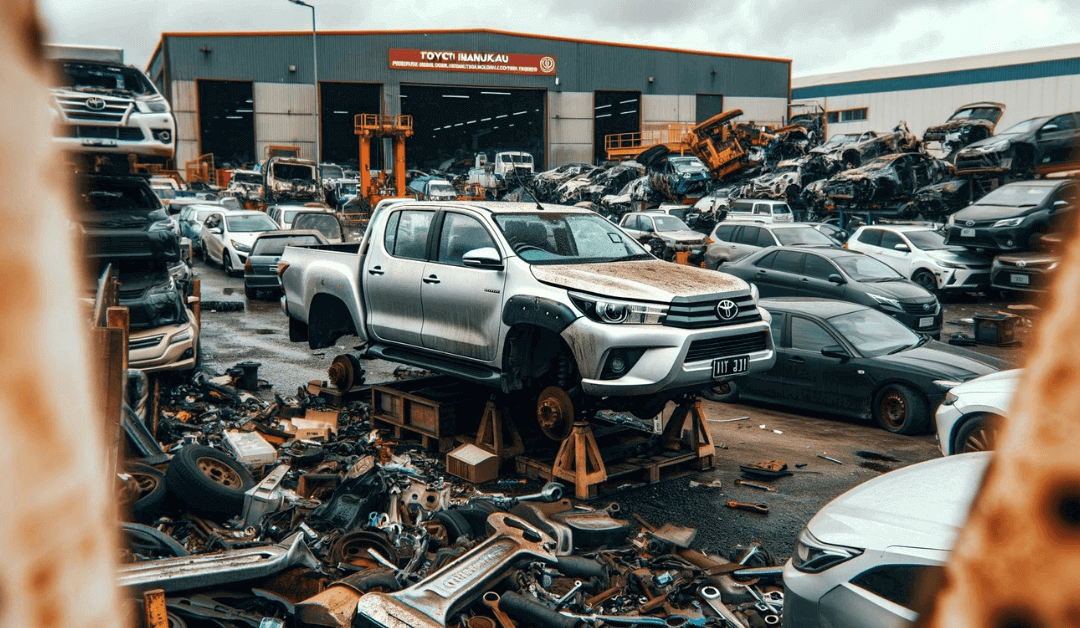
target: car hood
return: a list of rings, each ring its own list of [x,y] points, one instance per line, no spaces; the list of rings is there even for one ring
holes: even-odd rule
[[[946,250],[939,250],[925,251],[926,255],[937,260],[958,263],[975,266],[989,266],[991,262],[990,258],[986,256],[982,256],[963,249],[957,250]]]
[[[961,152],[965,153],[970,152],[995,143],[1005,140],[1012,142],[1022,137],[1022,135],[1020,134],[1011,133],[1006,135],[995,135],[978,141],[968,145]]]
[[[953,214],[957,225],[961,226],[961,221],[971,220],[978,221],[1000,220],[1000,219],[1024,216],[1037,210],[1039,206],[1018,207],[1014,206],[986,205],[972,205]]]
[[[998,359],[973,352],[945,343],[932,340],[918,347],[891,355],[880,356],[874,359],[901,370],[928,373],[945,380],[965,381],[981,376],[997,372],[1004,364]]]
[[[928,291],[916,284],[908,280],[897,280],[895,281],[869,282],[862,282],[860,285],[864,286],[866,292],[873,293],[888,297],[899,299],[911,299],[928,298],[932,296]]]
[[[893,546],[901,546],[946,551],[951,550],[957,535],[966,518],[992,454],[984,452],[950,456],[919,463],[887,473],[857,486],[830,502],[812,518],[807,527],[814,536],[823,542],[877,551]]]
[[[663,239],[668,240],[672,240],[678,242],[686,242],[703,241],[706,239],[706,235],[701,233],[689,230],[682,230],[678,231],[669,231],[659,232],[657,235]]]
[[[650,260],[574,265],[531,265],[532,274],[538,281],[563,288],[615,298],[650,301],[667,303],[677,296],[689,297],[725,293],[749,291],[749,285],[744,281],[728,274],[657,260]]]
[[[973,379],[953,388],[951,392],[958,395],[967,394],[989,394],[1001,395],[1011,398],[1016,390],[1024,371],[1023,369],[1012,369],[1010,370],[1000,371]]]
[[[155,222],[168,220],[168,216],[164,209],[142,210],[134,210],[106,211],[90,211],[83,213],[78,220],[85,228],[98,229],[146,229]]]

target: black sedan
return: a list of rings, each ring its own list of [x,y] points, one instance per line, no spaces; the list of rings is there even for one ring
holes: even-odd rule
[[[1069,112],[1055,116],[1038,117],[1023,121],[995,135],[973,143],[956,153],[955,163],[958,173],[996,172],[1023,175],[1034,170],[1057,170],[1073,166],[1080,161],[1080,152],[1077,148],[1080,137],[1080,113]]]
[[[1078,184],[1073,179],[1044,179],[1011,183],[997,188],[971,205],[951,215],[946,223],[946,243],[981,249],[1004,251],[1025,251],[1036,245],[1038,237],[1061,227],[1063,221],[1073,209],[1078,190]]]
[[[819,297],[851,302],[872,307],[894,318],[915,331],[941,338],[942,310],[935,296],[924,288],[902,276],[895,270],[870,256],[854,251],[840,249],[797,247],[771,247],[722,267],[724,271],[756,285],[762,297]]]
[[[715,401],[733,401],[738,397],[864,418],[872,418],[883,428],[893,433],[914,434],[926,432],[932,424],[932,414],[950,388],[970,379],[997,371],[1003,366],[998,360],[930,339],[915,333],[882,313],[864,306],[834,300],[789,298],[785,299],[764,299],[760,303],[772,316],[772,332],[777,356],[774,368],[715,385],[702,394]]]

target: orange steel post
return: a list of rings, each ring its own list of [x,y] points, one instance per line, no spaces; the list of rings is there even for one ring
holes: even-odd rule
[[[363,195],[367,194],[371,182],[370,165],[370,136],[366,134],[360,134],[359,139],[359,175],[360,181],[359,194]]]
[[[405,144],[404,137],[394,136],[393,141],[394,159],[395,193],[399,196],[404,195],[406,174],[405,169]]]

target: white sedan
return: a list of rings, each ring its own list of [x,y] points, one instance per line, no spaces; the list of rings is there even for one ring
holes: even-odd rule
[[[971,507],[992,454],[984,452],[940,458],[894,470],[855,487],[824,506],[800,533],[793,555],[784,568],[784,604],[782,626],[786,628],[909,628],[919,619],[915,609],[927,606],[926,592],[933,593],[943,577],[942,568]]]
[[[989,451],[995,448],[997,435],[1023,373],[1023,369],[1014,369],[990,374],[970,380],[952,388],[936,411],[935,419],[940,449],[944,455],[982,451]]]
[[[250,210],[237,210],[211,213],[206,219],[201,227],[202,253],[205,261],[220,262],[227,276],[237,273],[244,265],[255,239],[263,233],[279,230],[279,226],[263,212]]]
[[[904,276],[930,291],[969,291],[987,287],[990,282],[991,257],[974,253],[963,247],[945,244],[944,235],[931,226],[919,225],[868,225],[859,228],[846,242],[845,248],[865,253],[892,267]]]

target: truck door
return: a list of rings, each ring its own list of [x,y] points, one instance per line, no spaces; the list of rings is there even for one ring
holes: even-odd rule
[[[382,238],[372,242],[364,264],[362,282],[368,310],[369,330],[372,336],[381,340],[420,346],[423,315],[421,292],[421,278],[427,258],[428,238],[435,214],[434,210],[403,209],[390,214]]]
[[[483,248],[493,248],[504,256],[489,231],[478,218],[462,213],[448,212],[443,214],[442,224],[434,259],[424,266],[421,283],[424,320],[422,334],[424,347],[472,359],[487,361],[495,359],[498,347],[505,278],[505,269],[469,267],[463,263],[463,257],[467,252]]]

